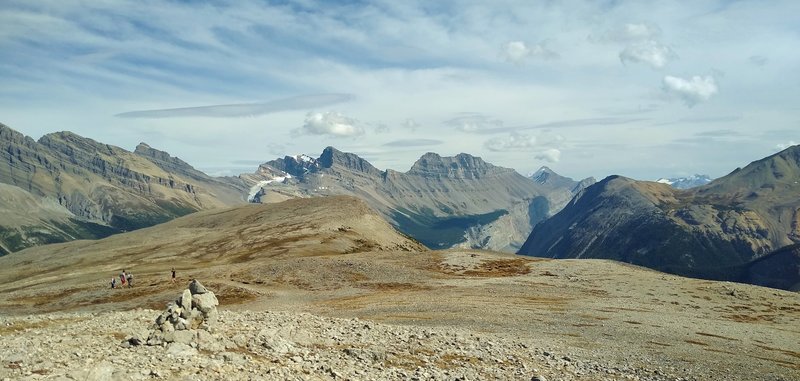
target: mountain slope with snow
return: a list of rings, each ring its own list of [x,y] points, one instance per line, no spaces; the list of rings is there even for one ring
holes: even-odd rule
[[[660,178],[655,182],[666,184],[671,186],[677,189],[687,189],[705,185],[711,182],[713,180],[707,175],[696,174],[688,177],[672,178]]]
[[[306,155],[288,156],[261,164],[255,173],[240,175],[241,179],[252,187],[252,201],[281,200],[287,197],[307,197],[325,195],[352,195],[363,199],[380,212],[400,230],[432,248],[465,247],[512,251],[517,250],[535,224],[553,214],[570,199],[578,182],[559,176],[548,169],[549,181],[535,181],[520,175],[512,169],[495,166],[477,157],[463,153],[450,158],[427,152],[405,173],[389,170],[381,171],[359,156],[327,147],[317,160]]]

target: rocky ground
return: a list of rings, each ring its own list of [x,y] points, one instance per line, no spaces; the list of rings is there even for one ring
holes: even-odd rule
[[[697,380],[706,378],[682,377],[683,370],[666,365],[636,366],[581,360],[581,353],[541,348],[535,339],[513,339],[456,328],[429,328],[380,324],[365,320],[328,318],[304,313],[270,312],[222,312],[210,335],[200,342],[190,345],[174,343],[159,346],[131,345],[131,338],[146,338],[159,311],[138,309],[101,313],[57,313],[37,316],[0,318],[0,379],[29,380],[135,380],[162,379],[191,380],[233,379],[298,380],[492,380]],[[713,380],[741,379],[735,374],[718,374]],[[790,380],[772,375],[764,375],[763,380]]]
[[[364,205],[350,198],[295,200],[287,203],[199,213],[158,226],[99,240],[50,245],[0,257],[0,379],[181,379],[492,380],[800,380],[800,297],[798,293],[741,284],[689,279],[604,260],[545,260],[477,250],[429,251],[400,235]],[[185,297],[185,287],[195,277],[217,296],[207,300]],[[110,289],[108,281],[123,269],[136,273],[134,288]],[[214,314],[209,308],[219,301],[218,320],[208,331],[201,329]],[[161,338],[151,337],[151,327],[159,316]],[[161,310],[181,295],[180,309]],[[172,266],[178,271],[178,282],[169,281]]]

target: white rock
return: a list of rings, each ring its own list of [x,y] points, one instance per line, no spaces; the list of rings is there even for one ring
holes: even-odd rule
[[[205,293],[192,295],[192,305],[204,314],[206,314],[213,309],[215,309],[219,304],[219,303],[214,293],[210,292]]]
[[[185,311],[191,311],[192,303],[192,295],[191,290],[187,289],[183,291],[183,292],[180,299],[180,304],[181,308]]]
[[[189,358],[197,355],[198,351],[190,346],[186,344],[182,343],[177,343],[177,342],[169,345],[167,352],[170,355],[176,358]]]

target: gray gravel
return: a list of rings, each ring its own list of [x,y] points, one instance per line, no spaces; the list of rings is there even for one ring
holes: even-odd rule
[[[131,345],[132,339],[146,336],[159,312],[152,309],[101,313],[60,313],[22,317],[0,317],[0,380],[139,380],[154,379],[189,380],[479,380],[688,380],[663,367],[633,367],[606,364],[580,359],[580,354],[553,351],[537,347],[536,341],[511,339],[460,329],[385,325],[358,319],[336,319],[302,313],[272,312],[240,312],[222,311],[211,335],[199,344]]]

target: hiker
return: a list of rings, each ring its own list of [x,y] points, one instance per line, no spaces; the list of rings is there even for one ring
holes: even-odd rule
[[[126,274],[124,269],[123,269],[119,276],[120,278],[120,283],[121,287],[124,287],[126,283]]]
[[[174,268],[174,266],[171,271],[171,282],[174,283],[176,282],[176,272]]]
[[[116,283],[116,277],[112,276],[111,281],[111,288],[114,289],[115,289]]]
[[[131,272],[128,272],[126,277],[129,289],[130,288],[132,287],[133,276]]]

